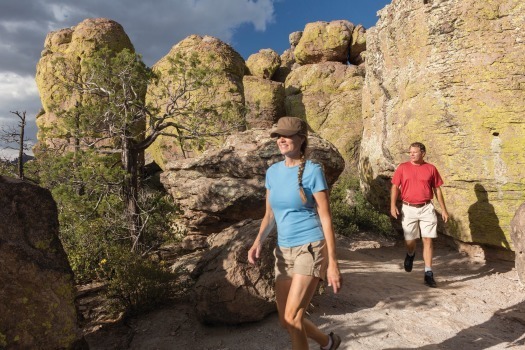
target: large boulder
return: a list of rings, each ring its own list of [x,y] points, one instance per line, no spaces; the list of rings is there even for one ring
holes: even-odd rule
[[[264,243],[260,259],[255,267],[247,262],[247,253],[258,233],[261,221],[248,219],[209,237],[208,240],[210,248],[201,257],[194,270],[194,275],[199,275],[193,288],[196,314],[201,322],[209,324],[236,324],[259,321],[269,314],[276,311],[274,292],[274,261],[273,250],[276,245],[276,235],[274,231]]]
[[[361,103],[364,72],[362,68],[337,62],[325,62],[325,63],[305,65],[294,69],[288,76],[285,83],[286,98],[285,100],[286,114],[306,119],[311,128],[322,137],[335,145],[344,158],[347,166],[350,170],[356,173],[360,141],[362,130]]]
[[[181,224],[187,229],[187,236],[184,240],[186,250],[206,247],[206,238],[209,234],[218,232],[231,225],[247,218],[259,219],[264,215],[265,205],[265,189],[264,184],[266,169],[274,163],[283,159],[277,147],[275,140],[269,137],[269,129],[252,129],[229,136],[220,149],[207,150],[199,158],[174,161],[167,164],[166,169],[161,176],[161,180],[167,190],[181,207],[182,211]],[[332,144],[312,133],[309,137],[308,158],[316,160],[323,164],[328,183],[332,185],[344,168],[344,160]]]
[[[229,45],[216,38],[209,36],[190,35],[172,47],[169,53],[154,64],[153,70],[161,75],[159,82],[149,86],[146,98],[147,102],[152,104],[160,109],[160,114],[171,115],[171,108],[180,109],[176,116],[167,119],[166,122],[179,123],[188,126],[201,124],[206,126],[206,134],[212,134],[221,131],[220,128],[231,124],[244,124],[243,111],[244,107],[243,80],[245,65],[243,58]],[[147,149],[148,153],[163,170],[167,162],[176,159],[195,156],[211,145],[223,142],[221,138],[205,137],[203,147],[203,139],[199,137],[195,142],[188,141],[181,144],[176,136],[161,136]],[[196,89],[183,87],[185,80],[181,77],[185,72],[174,70],[174,62],[182,60],[182,63],[176,63],[175,67],[179,67],[184,64],[188,64],[188,69],[194,70],[191,61],[194,55],[200,62],[196,69],[211,72],[211,86],[206,86]],[[167,88],[173,91],[180,91],[185,95],[178,98],[175,107],[171,102],[173,97],[164,93]],[[222,122],[210,124],[210,118],[207,114],[207,110],[217,112],[222,118]],[[164,130],[165,134],[182,135],[175,127],[170,127]],[[188,122],[187,118],[197,118],[192,122]]]
[[[0,176],[0,253],[0,279],[2,286],[0,290],[0,349],[83,349],[88,348],[77,322],[77,312],[75,304],[75,291],[73,283],[73,274],[58,236],[59,225],[56,205],[49,191],[22,181]]]
[[[510,235],[514,246],[515,252],[515,265],[517,273],[521,283],[525,284],[525,202],[518,208],[511,222],[511,226]]]
[[[388,212],[390,179],[396,166],[407,159],[406,153],[410,144],[415,141],[423,142],[427,147],[427,160],[436,165],[445,181],[444,194],[451,220],[447,225],[445,233],[459,240],[512,249],[508,226],[516,209],[525,199],[525,151],[525,125],[523,112],[525,108],[525,42],[522,38],[522,25],[525,20],[525,8],[521,0],[483,1],[469,0],[429,1],[395,0],[379,12],[380,18],[376,26],[367,31],[366,79],[363,91],[363,115],[364,127],[361,145],[360,166],[362,185],[370,200]]]
[[[104,18],[91,18],[83,21],[76,26],[51,32],[46,37],[41,57],[36,68],[36,82],[44,112],[38,115],[36,121],[38,128],[38,139],[49,147],[58,149],[73,143],[58,115],[59,111],[66,111],[84,102],[87,97],[81,95],[77,92],[71,91],[69,85],[81,79],[84,73],[81,68],[83,61],[91,57],[102,48],[107,48],[114,52],[119,52],[125,49],[134,50],[132,43],[121,25],[114,21]]]
[[[285,98],[285,93],[284,84],[266,79],[248,75],[243,78],[245,104],[247,109],[246,120],[248,128],[270,128],[280,117],[284,116],[285,112],[284,102]]]
[[[281,63],[280,57],[274,50],[270,49],[262,49],[256,53],[249,56],[246,62],[246,65],[251,75],[265,79],[271,79],[274,74]]]
[[[350,47],[354,26],[351,22],[344,20],[335,20],[337,21],[326,22],[320,21],[306,24],[302,35],[294,50],[295,59],[301,65],[306,64],[319,63],[329,61],[341,62],[346,63],[348,60]]]

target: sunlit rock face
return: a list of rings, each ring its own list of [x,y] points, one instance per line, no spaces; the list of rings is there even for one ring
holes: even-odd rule
[[[509,223],[516,210],[525,198],[525,116],[525,40],[522,29],[525,18],[525,4],[519,0],[483,1],[396,0],[379,12],[380,18],[376,26],[367,31],[366,76],[363,94],[363,134],[360,153],[360,173],[364,190],[372,201],[387,211],[389,204],[390,179],[397,164],[407,160],[406,152],[413,141],[423,142],[427,147],[427,161],[436,165],[444,178],[444,193],[451,220],[446,226],[445,233],[465,242],[471,242],[512,249],[509,233]]]
[[[183,81],[178,73],[172,71],[173,65],[170,61],[180,59],[188,61],[195,55],[199,61],[197,69],[208,69],[213,72],[209,78],[212,86],[207,86],[190,91],[185,91],[185,97],[178,100],[178,104],[195,104],[194,112],[181,113],[168,120],[176,123],[182,121],[186,118],[194,118],[196,124],[200,117],[203,123],[208,117],[205,113],[206,109],[215,110],[228,122],[242,124],[244,117],[243,113],[244,105],[243,78],[246,66],[242,57],[231,46],[216,38],[209,36],[190,35],[172,47],[170,51],[156,63],[152,67],[154,71],[161,74],[160,80],[157,84],[149,86],[146,98],[147,102],[159,108],[161,114],[168,111],[171,96],[163,94],[167,87],[174,91]],[[183,150],[176,137],[170,136],[161,136],[148,148],[147,152],[162,169],[167,162],[176,159],[196,156],[209,146],[209,144],[222,143],[222,139],[207,138],[203,145],[202,138],[194,142],[187,142]],[[173,126],[164,130],[165,133],[177,135],[181,134]],[[206,134],[212,134],[218,130],[218,123],[215,128],[211,126]],[[184,122],[187,126],[192,123]]]
[[[350,46],[352,39],[352,33],[354,29],[354,24],[345,20],[339,20],[328,22],[321,21],[309,23],[305,26],[303,33],[294,50],[295,60],[300,64],[307,64],[324,62],[329,61],[341,62],[345,63],[348,61]]]
[[[291,71],[286,80],[285,85],[286,98],[285,102],[286,114],[302,118],[306,120],[311,128],[322,137],[335,145],[345,160],[348,170],[356,174],[359,148],[362,130],[361,99],[364,74],[362,67],[335,62],[325,62],[321,63],[303,65]]]
[[[250,74],[256,77],[267,79],[271,79],[278,68],[281,64],[281,59],[279,55],[274,50],[270,49],[261,49],[257,53],[250,55],[246,61],[246,65],[248,69]]]
[[[270,129],[275,122],[281,117],[285,115],[285,106],[284,108],[285,93],[284,84],[279,82],[248,75],[243,78],[245,102],[247,110],[246,119],[248,128],[265,128]]]
[[[58,115],[59,111],[66,111],[73,108],[78,104],[82,104],[87,99],[92,97],[86,95],[80,96],[78,92],[72,91],[66,86],[79,81],[84,75],[81,66],[83,61],[91,57],[98,51],[105,47],[114,52],[119,52],[124,49],[128,49],[133,52],[134,48],[129,38],[120,24],[112,20],[104,18],[89,18],[72,27],[50,32],[45,39],[44,48],[36,68],[36,82],[43,108],[43,113],[37,116],[38,136],[39,141],[54,149],[62,149],[73,141],[68,139],[69,137]],[[142,96],[146,95],[144,90]]]

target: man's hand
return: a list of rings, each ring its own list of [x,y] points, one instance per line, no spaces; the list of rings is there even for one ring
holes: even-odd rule
[[[398,218],[399,212],[397,206],[393,205],[395,206],[391,206],[391,215],[396,219]]]
[[[390,200],[391,206],[391,215],[396,219],[398,218],[399,214],[396,204],[399,194],[399,187],[394,184],[392,184],[391,189],[391,196]]]
[[[443,221],[446,223],[447,222],[449,217],[448,213],[446,209],[442,209],[442,213],[441,213]]]

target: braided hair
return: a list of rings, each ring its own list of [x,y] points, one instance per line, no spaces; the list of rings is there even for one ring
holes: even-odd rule
[[[302,135],[300,136],[304,136],[304,140],[301,146],[301,154],[300,163],[298,171],[298,181],[300,196],[303,203],[307,203],[307,198],[304,189],[302,181],[303,174],[305,169],[306,161],[305,153],[308,145],[308,139],[306,135]]]

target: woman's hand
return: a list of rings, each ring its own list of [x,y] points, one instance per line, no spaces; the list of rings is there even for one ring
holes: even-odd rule
[[[261,246],[260,242],[254,242],[253,246],[252,246],[248,252],[248,260],[251,264],[255,265],[257,259],[259,259],[261,250]]]
[[[338,293],[342,286],[342,280],[339,269],[337,264],[332,264],[332,263],[328,265],[327,276],[328,287],[332,286],[333,288],[334,293]]]
[[[248,260],[251,264],[255,264],[257,259],[259,259],[262,248],[263,243],[276,225],[275,219],[269,200],[270,193],[268,189],[266,192],[266,210],[265,215],[262,220],[258,235],[248,253]]]

